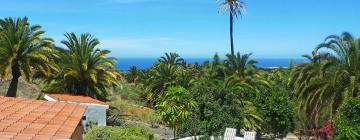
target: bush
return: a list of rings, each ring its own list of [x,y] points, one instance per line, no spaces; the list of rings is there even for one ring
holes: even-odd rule
[[[162,122],[161,117],[162,116],[160,116],[154,112],[150,112],[150,113],[144,115],[144,120],[148,123],[150,123],[152,128],[158,128]]]
[[[352,140],[356,140],[360,139],[360,96],[355,98],[345,101],[337,111],[337,114],[335,118],[335,132],[334,139],[341,140],[345,139]]]
[[[126,125],[128,126],[114,127],[108,126],[102,127],[98,127],[93,129],[87,133],[85,135],[85,140],[150,140],[154,138],[154,133],[147,128],[140,126],[136,126]]]
[[[295,114],[295,107],[293,103],[290,99],[288,94],[285,89],[280,88],[278,89],[273,89],[268,93],[259,93],[256,98],[256,104],[258,111],[262,116],[264,120],[264,128],[266,133],[268,133],[273,134],[275,138],[276,137],[280,138],[286,136],[287,133],[293,131],[295,124],[294,118]]]
[[[146,106],[146,102],[144,102],[143,91],[139,87],[132,84],[123,84],[122,87],[120,87],[116,88],[114,92],[117,97],[121,97],[121,99],[129,101],[131,103],[133,103],[144,106],[145,104]]]

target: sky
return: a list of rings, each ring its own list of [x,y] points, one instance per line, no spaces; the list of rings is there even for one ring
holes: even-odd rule
[[[107,49],[112,51],[111,56],[122,58],[141,58],[160,57],[166,52],[178,52],[182,57],[191,58],[210,58],[217,52],[221,57],[230,52],[229,29],[229,14],[220,12],[218,7],[221,0],[0,0],[0,18],[28,16],[31,24],[41,25],[46,32],[45,36],[56,39],[56,44],[60,46],[66,32],[85,33],[90,33],[100,40],[100,49]],[[352,33],[355,37],[359,37],[360,25],[360,0],[245,0],[247,7],[246,13],[234,22],[234,35],[235,51],[242,53],[253,53],[253,58],[300,58],[302,54],[308,54],[329,35],[340,34],[345,31]]]

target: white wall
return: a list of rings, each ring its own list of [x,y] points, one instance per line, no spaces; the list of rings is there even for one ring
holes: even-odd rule
[[[98,126],[106,126],[106,111],[108,108],[108,106],[102,105],[83,104],[81,104],[87,107],[86,111],[85,112],[84,116],[86,116],[86,119],[82,122],[84,126],[90,121],[96,121],[98,124]]]
[[[74,104],[78,104],[82,105],[86,107],[86,110],[84,114],[85,118],[85,121],[83,118],[82,123],[82,124],[86,132],[86,125],[89,121],[93,121],[97,122],[98,126],[106,126],[106,112],[109,107],[108,105],[104,105],[89,103],[81,103],[65,101],[59,101],[62,102]],[[58,101],[57,100],[45,94],[44,99],[48,101],[54,102]]]

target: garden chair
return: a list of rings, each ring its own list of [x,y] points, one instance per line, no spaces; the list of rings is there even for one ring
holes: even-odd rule
[[[237,129],[231,128],[226,128],[224,135],[224,136],[223,140],[235,140],[236,130]]]
[[[244,138],[244,140],[255,140],[256,134],[256,132],[250,131],[245,131]]]

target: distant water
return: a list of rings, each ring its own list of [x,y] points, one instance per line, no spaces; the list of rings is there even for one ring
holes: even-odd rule
[[[126,71],[127,70],[132,66],[136,66],[141,69],[145,69],[150,67],[159,59],[155,58],[119,58],[118,61],[117,68],[122,71]],[[259,67],[265,68],[274,67],[287,67],[291,64],[290,63],[298,64],[297,63],[305,62],[307,60],[301,59],[272,59],[261,58],[257,59],[253,59],[259,63],[255,64]],[[209,58],[185,58],[186,62],[190,64],[192,64],[196,62],[201,63],[202,63],[208,60],[212,60]]]

